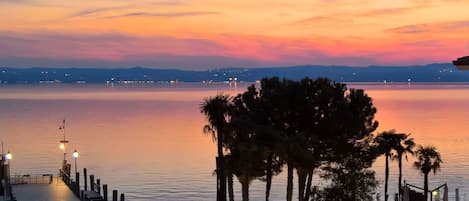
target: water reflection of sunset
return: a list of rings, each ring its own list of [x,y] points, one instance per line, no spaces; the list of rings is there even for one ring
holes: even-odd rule
[[[32,89],[26,86],[17,87],[13,90],[8,87],[0,88],[0,110],[5,111],[0,114],[0,132],[8,148],[15,153],[14,173],[38,173],[58,169],[62,155],[58,145],[60,134],[58,126],[63,118],[67,118],[67,135],[70,141],[69,150],[76,149],[80,150],[79,167],[88,167],[89,171],[101,176],[103,180],[127,191],[130,200],[139,200],[142,193],[147,200],[188,200],[187,194],[194,200],[206,200],[213,197],[215,179],[212,175],[215,165],[216,146],[211,137],[203,134],[202,128],[206,121],[199,111],[199,105],[204,97],[213,96],[221,92],[237,94],[224,85],[208,89],[201,85],[176,87],[170,90],[152,87],[130,88],[121,87],[107,88],[92,85],[88,88],[75,88],[68,86],[54,88],[42,87]],[[441,151],[444,161],[442,172],[431,177],[434,185],[444,182],[451,183],[450,188],[452,193],[457,186],[469,194],[469,176],[466,170],[469,166],[468,158],[469,136],[469,90],[464,87],[458,87],[447,90],[437,89],[394,88],[370,86],[353,86],[366,89],[378,108],[377,118],[380,123],[379,131],[395,129],[401,132],[410,132],[419,144],[433,144]],[[283,199],[286,175],[282,174],[274,178],[272,193],[272,199]],[[422,179],[421,175],[411,167],[412,157],[404,165],[404,177],[409,183],[420,184]],[[263,183],[255,181],[252,187],[252,199],[263,199]],[[380,158],[375,165],[378,178],[383,178],[384,163]],[[391,163],[391,184],[396,181],[397,164]],[[396,186],[390,184],[391,192]]]

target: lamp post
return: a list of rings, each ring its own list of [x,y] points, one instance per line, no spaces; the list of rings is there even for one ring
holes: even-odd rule
[[[60,142],[60,146],[58,147],[64,151],[63,156],[64,154],[63,158],[62,169],[65,173],[66,169],[66,164],[67,166],[66,159],[66,145],[69,141],[66,139],[65,126],[65,118],[62,122],[62,124],[59,128],[63,133],[63,139],[58,142]]]
[[[6,195],[11,197],[12,193],[11,191],[10,178],[10,160],[14,159],[13,158],[13,156],[9,150],[4,156],[4,158],[8,161],[7,166],[5,178],[5,191]]]
[[[62,122],[62,125],[58,129],[63,131],[63,140],[58,141],[60,142],[60,149],[64,150],[64,159],[63,159],[65,162],[66,158],[66,144],[69,142],[66,138],[65,125],[65,118]]]
[[[74,159],[75,165],[75,172],[78,172],[77,165],[77,159],[79,156],[79,152],[76,151],[78,150],[74,150],[73,154],[72,155]]]

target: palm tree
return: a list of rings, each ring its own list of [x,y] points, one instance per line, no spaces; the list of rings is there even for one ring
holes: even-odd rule
[[[410,134],[409,134],[401,133],[403,134],[398,134],[398,138],[399,142],[395,148],[396,154],[396,156],[392,159],[398,160],[399,166],[399,193],[399,199],[402,195],[402,159],[405,154],[406,158],[407,161],[407,153],[408,153],[412,155],[414,154],[413,148],[414,149],[416,145],[413,138],[409,138]]]
[[[389,160],[392,156],[392,151],[396,149],[399,139],[398,134],[396,134],[395,130],[389,130],[391,131],[386,131],[379,134],[378,134],[374,140],[375,143],[379,154],[384,154],[385,156],[385,193],[384,191],[385,201],[389,200],[388,199],[388,191],[389,169]]]
[[[223,145],[224,133],[227,128],[227,125],[229,109],[230,97],[225,95],[220,94],[214,97],[206,98],[203,102],[200,107],[200,111],[207,117],[209,124],[204,127],[204,133],[211,134],[213,139],[217,141],[217,148],[218,156],[216,160],[217,186],[217,201],[226,201],[226,178],[223,163],[224,165],[223,154]]]
[[[441,163],[443,163],[440,154],[434,146],[419,146],[415,153],[416,153],[417,160],[414,164],[414,167],[419,170],[424,174],[424,197],[426,201],[428,198],[428,175],[432,170],[435,175],[440,168]]]

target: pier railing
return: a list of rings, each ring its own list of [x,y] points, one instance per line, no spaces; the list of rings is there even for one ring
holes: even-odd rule
[[[83,186],[80,185],[80,173],[78,172],[75,173],[75,180],[72,179],[68,171],[59,170],[60,176],[64,182],[69,188],[80,200],[85,201],[109,201],[108,196],[108,185],[106,184],[101,185],[101,179],[95,179],[95,175],[87,175],[87,170],[85,167],[83,170]],[[125,196],[122,192],[120,195],[120,199],[118,199],[118,191],[113,189],[112,194],[112,201],[125,201]]]
[[[51,174],[44,174],[40,175],[15,175],[10,177],[10,183],[11,185],[30,184],[51,184],[53,181],[54,176]]]

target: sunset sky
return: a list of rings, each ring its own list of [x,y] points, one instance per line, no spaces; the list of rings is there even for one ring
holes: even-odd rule
[[[469,54],[469,1],[465,0],[277,0],[144,0],[137,1],[119,0],[88,0],[84,1],[42,0],[0,0],[0,66],[18,67],[39,66],[62,67],[127,67],[140,66],[160,68],[206,69],[235,66],[248,67],[278,66],[308,64],[365,66],[370,65],[392,65],[425,64],[437,62],[449,62],[457,57]]]

